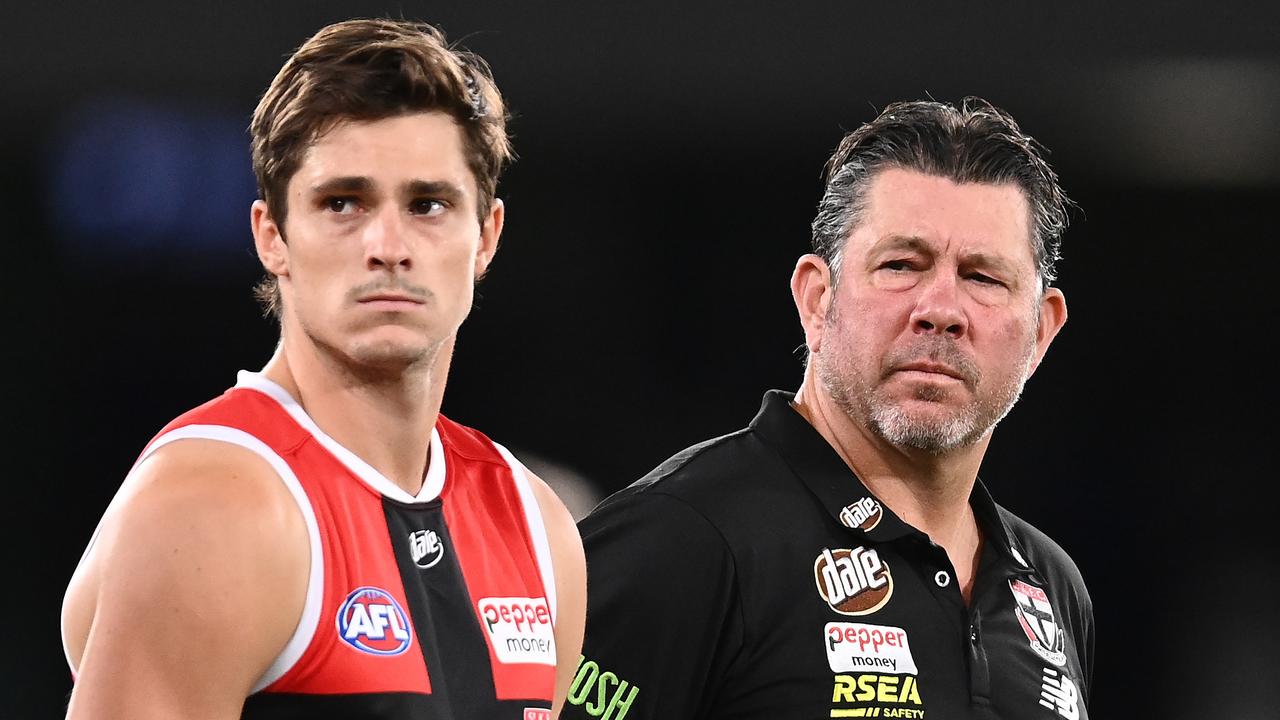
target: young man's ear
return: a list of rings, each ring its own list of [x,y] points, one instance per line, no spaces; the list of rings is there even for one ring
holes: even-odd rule
[[[481,224],[479,242],[475,261],[474,276],[477,281],[483,277],[497,252],[505,217],[505,206],[501,199],[495,198],[491,203],[490,207]]]
[[[271,216],[269,208],[263,200],[255,200],[251,207],[251,227],[254,238],[255,250],[265,270],[276,277],[288,276],[288,248],[282,230]]]

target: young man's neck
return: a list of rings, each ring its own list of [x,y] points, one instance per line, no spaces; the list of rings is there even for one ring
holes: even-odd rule
[[[411,495],[419,493],[429,461],[430,435],[438,417],[453,348],[453,339],[446,340],[423,362],[400,372],[371,371],[351,367],[311,342],[283,340],[262,371],[264,375],[287,390],[324,432]]]

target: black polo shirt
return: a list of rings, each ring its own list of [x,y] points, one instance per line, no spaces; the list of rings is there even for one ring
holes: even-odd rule
[[[1041,532],[994,503],[979,481],[970,498],[985,539],[970,605],[966,608],[946,552],[877,501],[819,433],[790,404],[792,394],[772,391],[748,429],[686,449],[631,486],[609,497],[580,523],[588,561],[588,611],[584,651],[562,717],[619,720],[706,718],[915,718],[923,720],[962,718],[1085,718],[1094,632],[1091,602],[1076,566],[1062,549]]]

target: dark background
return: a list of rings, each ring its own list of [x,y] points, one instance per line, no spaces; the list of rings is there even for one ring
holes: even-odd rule
[[[996,435],[981,474],[1000,501],[1056,538],[1077,560],[1092,590],[1100,630],[1091,714],[1100,718],[1280,718],[1280,631],[1272,459],[1276,309],[1274,213],[1280,190],[1280,12],[1275,4],[1135,1],[1122,7],[1055,4],[795,3],[266,3],[238,0],[186,8],[175,2],[6,5],[0,48],[0,178],[4,188],[5,455],[7,463],[5,618],[0,717],[60,717],[70,685],[56,627],[61,594],[98,518],[142,445],[170,418],[233,384],[236,368],[259,368],[272,351],[276,330],[260,316],[248,290],[259,274],[246,222],[253,192],[244,129],[259,95],[292,48],[328,21],[387,14],[431,20],[489,60],[516,116],[511,126],[520,158],[499,187],[509,212],[503,247],[460,338],[444,411],[599,492],[619,489],[685,445],[744,425],[766,388],[798,386],[802,337],[786,285],[820,193],[819,169],[841,136],[893,100],[980,95],[1007,109],[1047,147],[1068,191],[1082,207],[1065,239],[1060,278],[1072,316],[1022,401]]]

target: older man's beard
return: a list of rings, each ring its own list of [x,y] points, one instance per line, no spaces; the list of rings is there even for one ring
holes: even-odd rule
[[[921,336],[919,340],[885,358],[880,376],[872,383],[866,384],[857,372],[852,350],[846,347],[843,352],[815,354],[818,378],[838,407],[854,422],[863,421],[878,436],[895,446],[911,448],[938,455],[976,443],[1004,418],[1016,403],[1028,377],[1035,348],[1034,339],[1029,341],[1017,372],[1001,380],[986,394],[976,394],[984,379],[975,363],[959,351],[950,339],[934,336]],[[885,393],[881,383],[903,364],[926,359],[945,364],[962,375],[965,385],[977,395],[973,401],[950,413],[913,413]],[[922,384],[915,389],[915,400],[940,403],[952,389]]]

